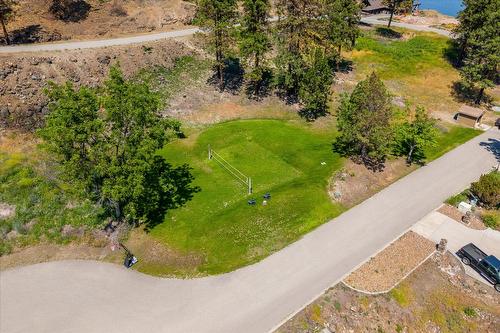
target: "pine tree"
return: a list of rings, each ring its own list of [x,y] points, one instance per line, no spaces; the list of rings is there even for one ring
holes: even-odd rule
[[[500,79],[499,71],[500,55],[500,2],[497,0],[464,0],[465,8],[459,15],[460,26],[455,31],[460,48],[460,53],[459,57],[462,62],[460,73],[467,86],[479,89],[475,100],[475,104],[480,104],[483,98],[486,89],[495,85]]]
[[[297,95],[299,90],[300,82],[304,69],[307,65],[305,61],[305,55],[309,53],[315,47],[324,44],[323,31],[323,20],[319,19],[324,15],[324,9],[322,1],[318,0],[277,0],[276,7],[279,19],[276,25],[277,35],[277,55],[275,60],[277,69],[278,83],[286,90],[289,95]]]
[[[383,3],[389,7],[390,11],[390,17],[388,22],[388,26],[390,29],[391,23],[392,23],[394,14],[400,12],[407,12],[412,10],[413,8],[413,0],[383,0]]]
[[[340,152],[346,155],[351,155],[360,156],[363,162],[368,165],[376,167],[383,161],[390,146],[392,137],[392,132],[390,124],[392,117],[391,97],[385,86],[374,72],[368,78],[358,83],[351,95],[343,95],[341,101],[338,111],[337,118],[337,125],[340,135],[335,144],[335,148]]]
[[[354,46],[356,39],[360,33],[359,25],[360,19],[360,6],[356,0],[326,0],[326,16],[327,38],[332,45],[337,49],[337,55],[341,58],[341,52],[343,47],[348,49]]]
[[[256,92],[260,91],[259,86],[262,80],[264,72],[264,56],[269,51],[271,44],[269,34],[269,12],[271,7],[269,0],[243,0],[243,9],[244,11],[241,26],[241,31],[239,35],[239,46],[241,55],[252,68],[248,76],[251,82],[256,82],[257,87]]]
[[[224,86],[224,68],[226,57],[226,53],[230,48],[233,41],[233,30],[234,32],[237,16],[237,0],[199,0],[197,15],[195,22],[199,24],[204,29],[209,32],[210,39],[209,42],[215,53],[215,63],[217,77],[222,87]]]

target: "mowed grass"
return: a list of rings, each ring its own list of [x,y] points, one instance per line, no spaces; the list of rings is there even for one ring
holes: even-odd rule
[[[332,203],[326,190],[329,177],[343,165],[342,159],[331,151],[331,146],[335,132],[328,133],[311,130],[307,124],[300,125],[278,120],[246,120],[223,123],[213,126],[191,138],[178,141],[167,146],[161,154],[174,164],[188,163],[192,166],[196,184],[202,189],[185,207],[169,212],[165,222],[151,230],[151,236],[172,248],[187,253],[196,253],[204,257],[204,263],[198,268],[201,274],[213,274],[226,272],[254,262],[280,249],[319,225],[340,214],[344,210],[340,205]],[[214,160],[208,160],[207,149],[208,144],[219,154],[242,172],[252,178],[254,194],[247,196],[247,188]],[[272,196],[267,205],[262,204],[262,196],[269,191]],[[257,200],[256,206],[250,206],[247,202],[251,197]],[[148,272],[147,265],[141,269]]]
[[[468,141],[478,135],[482,133],[482,131],[471,128],[467,128],[458,126],[447,126],[449,127],[442,128],[438,135],[435,146],[430,148],[426,149],[426,157],[429,162],[438,158],[462,144]]]

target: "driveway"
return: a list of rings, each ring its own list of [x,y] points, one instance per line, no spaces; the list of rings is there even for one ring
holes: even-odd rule
[[[4,271],[0,275],[0,331],[4,333],[19,332],[94,332],[170,332],[240,332],[267,332],[274,329],[348,274],[438,206],[449,196],[462,190],[497,163],[497,158],[500,154],[500,131],[490,130],[396,182],[364,202],[311,232],[298,241],[258,263],[224,275],[188,280],[154,278],[107,263],[87,261],[67,261],[46,263]]]
[[[109,39],[81,41],[76,41],[49,43],[15,45],[11,46],[0,46],[0,54],[31,52],[56,51],[81,49],[96,48],[142,43],[166,39],[189,36],[202,31],[196,27],[192,28],[165,32],[145,34],[134,36]],[[391,25],[421,31],[425,31],[434,32],[442,35],[449,36],[449,32],[440,29],[432,28],[425,26],[402,23],[395,22]],[[368,24],[383,25],[388,23],[378,20],[387,16],[382,15],[370,17],[363,17],[361,20],[362,23]],[[278,19],[274,17],[270,19],[274,21]]]
[[[488,254],[493,254],[500,259],[500,232],[491,229],[481,230],[475,230],[467,227],[459,223],[447,216],[435,211],[425,217],[412,227],[413,231],[437,243],[442,239],[447,239],[447,244],[448,250],[454,254],[462,247],[467,244],[472,242]],[[488,285],[493,286],[473,269],[468,266],[464,266],[467,274]]]

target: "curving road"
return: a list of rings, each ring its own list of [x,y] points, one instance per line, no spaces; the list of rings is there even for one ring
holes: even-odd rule
[[[500,132],[495,129],[484,133],[426,166],[421,168],[393,184],[359,205],[313,231],[298,241],[258,263],[224,275],[188,280],[154,278],[110,264],[88,261],[66,261],[46,263],[4,271],[0,275],[0,331],[4,333],[25,332],[80,332],[84,333],[163,332],[173,333],[180,332],[266,332],[274,329],[389,243],[398,237],[452,194],[459,192],[498,163],[500,158]]]
[[[128,37],[124,37],[109,39],[81,41],[73,41],[56,43],[15,45],[11,46],[4,46],[0,47],[0,54],[31,52],[57,51],[96,48],[135,44],[173,38],[177,38],[191,35],[203,31],[198,28],[190,28],[188,29],[165,32],[146,34]],[[401,27],[414,30],[434,32],[449,37],[450,33],[447,31],[426,26],[409,24],[396,22],[392,22],[392,26]],[[360,20],[364,23],[371,25],[386,25],[385,21],[378,20],[387,16],[379,15],[378,16],[364,17]],[[276,17],[271,19],[275,21]]]

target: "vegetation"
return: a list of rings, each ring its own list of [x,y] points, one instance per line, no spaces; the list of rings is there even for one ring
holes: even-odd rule
[[[494,171],[487,174],[482,175],[478,182],[471,183],[471,190],[480,200],[483,205],[488,208],[499,209],[500,207],[500,171]]]
[[[413,300],[414,296],[414,292],[408,282],[404,281],[403,282],[389,292],[390,296],[402,307],[407,307],[410,305]]]
[[[411,11],[413,6],[413,0],[383,0],[384,4],[389,7],[390,11],[390,16],[387,27],[390,28],[392,23],[393,17],[396,12],[402,12],[400,11],[406,12]]]
[[[329,149],[333,134],[328,131],[313,130],[306,124],[297,124],[275,120],[249,120],[227,122],[210,127],[185,139],[168,144],[161,154],[175,165],[187,163],[193,167],[194,184],[202,189],[185,207],[169,212],[165,221],[151,230],[150,235],[162,243],[185,254],[197,254],[204,257],[203,264],[199,268],[199,272],[212,274],[226,272],[254,262],[285,246],[343,211],[340,205],[332,203],[325,190],[330,176],[342,167],[342,160]],[[245,187],[215,161],[206,159],[208,144],[225,159],[253,180],[255,194],[247,196]],[[262,205],[262,195],[268,192],[272,195],[266,206]],[[246,202],[255,197],[257,206],[251,206]],[[154,268],[144,265],[141,270],[148,272]]]
[[[234,38],[234,34],[233,31],[235,27],[237,15],[237,0],[200,0],[198,3],[198,8],[196,21],[202,28],[211,32],[209,35],[210,36],[209,43],[215,54],[216,69],[217,77],[220,83],[221,87],[224,87],[224,67],[228,51]]]
[[[334,48],[337,48],[338,64],[341,59],[342,48],[351,49],[355,44],[356,40],[360,34],[359,24],[360,20],[360,5],[358,2],[350,0],[331,0],[326,1],[327,33],[327,37]]]
[[[438,132],[436,139],[436,145],[428,147],[424,149],[427,160],[434,160],[438,158],[462,144],[468,141],[478,135],[482,133],[482,131],[470,128],[466,128],[458,126],[448,126],[440,129],[442,130]]]
[[[118,67],[112,67],[109,78],[102,89],[97,90],[83,87],[76,91],[70,83],[61,86],[51,83],[47,92],[50,102],[49,106],[51,111],[46,120],[46,126],[38,132],[45,141],[45,148],[56,155],[63,168],[65,176],[86,192],[90,199],[102,206],[107,214],[118,220],[124,220],[134,223],[147,223],[153,225],[162,221],[167,210],[181,206],[187,202],[198,189],[191,186],[192,177],[189,166],[185,165],[174,168],[156,153],[171,137],[180,135],[179,122],[161,118],[157,114],[159,103],[158,95],[152,92],[146,84],[126,81]]]
[[[242,24],[239,41],[240,53],[243,58],[247,61],[251,70],[248,76],[251,82],[255,82],[256,87],[255,90],[258,95],[260,92],[260,88],[265,72],[264,55],[268,53],[271,46],[270,37],[270,30],[268,18],[271,7],[269,0],[243,0],[243,6],[244,12],[242,20]]]
[[[462,192],[447,199],[445,202],[450,205],[456,207],[458,206],[460,202],[467,201],[468,199],[468,190],[467,190],[463,192]]]
[[[0,218],[0,255],[8,254],[13,247],[29,245],[42,241],[49,241],[59,243],[64,243],[73,239],[74,235],[62,232],[64,228],[69,226],[75,229],[84,232],[102,225],[101,209],[88,200],[84,198],[83,194],[70,184],[61,180],[57,171],[53,169],[53,164],[30,152],[35,148],[31,148],[24,142],[23,150],[13,151],[0,147],[0,203],[8,204],[15,208],[15,213],[5,219]],[[22,140],[23,137],[14,136],[8,140]]]
[[[335,143],[335,150],[341,152],[346,155],[358,155],[367,165],[377,165],[384,160],[386,155],[389,151],[392,133],[390,124],[392,115],[391,97],[385,86],[375,73],[372,73],[369,78],[358,83],[351,95],[343,95],[340,104],[337,115],[337,125],[340,135]]]
[[[464,0],[465,7],[458,17],[460,23],[455,31],[460,49],[460,60],[462,65],[460,72],[466,86],[478,90],[475,100],[475,104],[480,104],[483,99],[484,92],[487,88],[492,87],[499,82],[500,78],[498,69],[500,62],[500,38],[498,33],[500,30],[500,12],[497,0]]]
[[[497,208],[497,210],[487,211],[483,213],[482,212],[481,218],[486,227],[488,227],[495,230],[499,228],[500,226],[500,212]]]
[[[17,3],[17,0],[0,0],[0,23],[2,27],[3,32],[6,44],[10,46],[10,40],[8,32],[6,26],[7,22],[11,19],[15,12],[14,11],[14,7]]]
[[[424,108],[417,108],[413,114],[408,110],[406,110],[406,118],[401,122],[396,124],[395,129],[394,151],[398,155],[407,155],[407,163],[411,163],[415,160],[419,161],[425,159],[425,149],[436,145],[437,130],[435,126],[436,121],[430,117]]]
[[[53,15],[58,19],[65,21],[72,22],[77,22],[86,18],[91,7],[85,0],[53,0],[49,8],[49,12]]]

